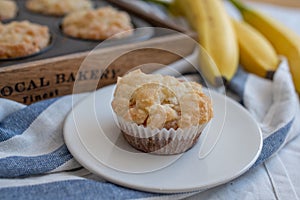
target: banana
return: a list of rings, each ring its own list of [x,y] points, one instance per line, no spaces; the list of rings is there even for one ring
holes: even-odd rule
[[[287,58],[289,65],[290,71],[292,76],[296,91],[300,94],[300,36],[279,22],[267,16],[260,12],[246,7],[240,2],[236,0],[230,0],[240,11],[244,20],[255,28],[259,31],[271,42],[275,49],[277,53],[283,55]]]
[[[222,0],[174,0],[172,10],[177,10],[177,13],[183,14],[194,29],[198,35],[198,40],[200,44],[205,50],[200,51],[199,59],[201,70],[208,82],[215,86],[219,85],[221,77],[225,78],[225,80],[230,81],[237,70],[239,59],[239,51],[236,36],[230,19],[223,4]],[[208,54],[211,58],[207,58],[206,54]]]
[[[272,45],[262,34],[252,27],[246,23],[242,21],[238,21],[232,18],[232,23],[233,23],[238,41],[240,54],[240,63],[246,71],[253,73],[259,76],[268,78],[272,78],[272,76],[276,70],[279,64],[279,59],[275,50]]]

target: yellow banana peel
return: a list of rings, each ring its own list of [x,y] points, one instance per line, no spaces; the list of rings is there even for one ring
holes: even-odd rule
[[[232,18],[232,22],[234,26],[239,45],[240,57],[240,63],[246,71],[250,72],[262,77],[271,78],[274,73],[278,67],[280,61],[276,52],[274,48],[270,42],[258,31],[243,21],[238,21]]]
[[[277,53],[283,55],[287,58],[295,87],[296,91],[300,94],[300,36],[284,25],[276,20],[258,11],[245,7],[240,1],[234,0],[230,0],[240,11],[244,20],[263,34],[271,43],[274,47]]]
[[[200,44],[211,58],[205,58],[204,53],[198,56],[201,68],[201,71],[210,84],[214,86],[219,86],[221,77],[228,81],[232,79],[238,67],[239,53],[238,45],[235,33],[229,17],[223,4],[222,0],[173,0],[172,10],[184,15],[192,27],[198,33],[198,40]]]

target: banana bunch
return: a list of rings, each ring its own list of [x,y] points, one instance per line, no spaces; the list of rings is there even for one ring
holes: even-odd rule
[[[273,47],[267,39],[258,31],[246,23],[234,20],[228,16],[222,0],[173,0],[171,4],[167,7],[174,14],[183,15],[198,34],[198,41],[204,49],[200,48],[199,61],[199,66],[202,73],[211,85],[215,86],[219,86],[223,77],[226,81],[230,81],[234,75],[238,67],[239,62],[248,71],[263,77],[271,77],[278,67],[279,59]]]
[[[273,19],[252,9],[246,7],[238,0],[229,0],[240,12],[244,21],[236,21],[228,16],[222,0],[148,0],[150,1],[164,3],[171,12],[179,15],[183,15],[198,34],[198,40],[200,44],[204,49],[200,49],[199,59],[200,69],[208,82],[215,86],[219,86],[220,80],[224,79],[230,81],[237,70],[239,62],[247,71],[266,78],[271,78],[278,67],[280,62],[278,55],[284,55],[288,61],[296,90],[300,95],[300,36]]]
[[[295,87],[296,91],[300,94],[300,36],[277,21],[259,12],[252,9],[246,7],[237,0],[230,0],[230,2],[234,4],[239,10],[243,18],[243,20],[249,24],[261,33],[271,43],[275,50],[276,54],[283,55],[287,58]],[[249,60],[252,58],[248,58]],[[248,44],[251,45],[251,43]]]
[[[234,29],[231,23],[230,17],[227,13],[222,0],[173,0],[172,10],[183,15],[198,34],[198,41],[204,49],[200,49],[199,62],[201,71],[208,82],[214,86],[218,86],[223,83],[222,78],[224,78],[227,82],[231,80],[238,68],[239,56],[239,49]]]

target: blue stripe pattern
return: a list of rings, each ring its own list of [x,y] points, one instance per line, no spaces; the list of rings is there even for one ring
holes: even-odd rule
[[[253,168],[259,165],[265,161],[273,154],[279,149],[284,142],[290,129],[293,122],[293,120],[290,122],[285,126],[281,128],[277,131],[272,134],[263,140],[263,147],[260,155],[254,165],[252,166]]]
[[[37,185],[29,186],[6,188],[0,189],[0,199],[33,199],[41,200],[40,199],[46,200],[61,199],[70,199],[74,200],[79,199],[92,199],[90,200],[99,199],[103,200],[108,199],[122,199],[145,198],[155,196],[157,196],[157,194],[142,192],[125,188],[109,183],[99,182],[91,180],[70,180],[66,181],[55,182]]]
[[[236,74],[230,82],[228,86],[230,90],[236,94],[242,99],[243,99],[244,92],[245,88],[246,80],[247,82],[248,76],[249,74],[241,68],[238,68],[238,72],[237,70]]]
[[[67,149],[66,145],[62,145],[61,147],[54,151],[48,154],[37,156],[31,157],[13,156],[0,159],[0,178],[10,178],[23,176],[36,175],[45,173],[55,169],[63,164],[73,158]]]
[[[53,98],[55,99],[51,99],[33,104],[22,109],[17,112],[13,113],[0,122],[0,142],[6,141],[7,140],[17,135],[18,135],[22,134],[39,115],[47,108],[59,98]]]

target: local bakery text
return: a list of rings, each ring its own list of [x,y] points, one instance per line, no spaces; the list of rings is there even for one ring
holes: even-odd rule
[[[8,97],[18,96],[18,101],[23,103],[28,104],[42,100],[63,95],[66,93],[65,91],[61,92],[62,88],[66,91],[66,87],[70,87],[69,92],[70,94],[72,91],[72,87],[75,81],[77,81],[84,84],[84,81],[88,82],[93,81],[106,80],[110,82],[115,81],[119,74],[120,70],[116,69],[107,69],[103,70],[99,69],[91,69],[89,70],[84,70],[77,72],[79,73],[71,72],[57,73],[50,77],[39,77],[35,79],[17,82],[13,84],[8,85],[0,86],[0,96],[4,98],[10,98]]]

